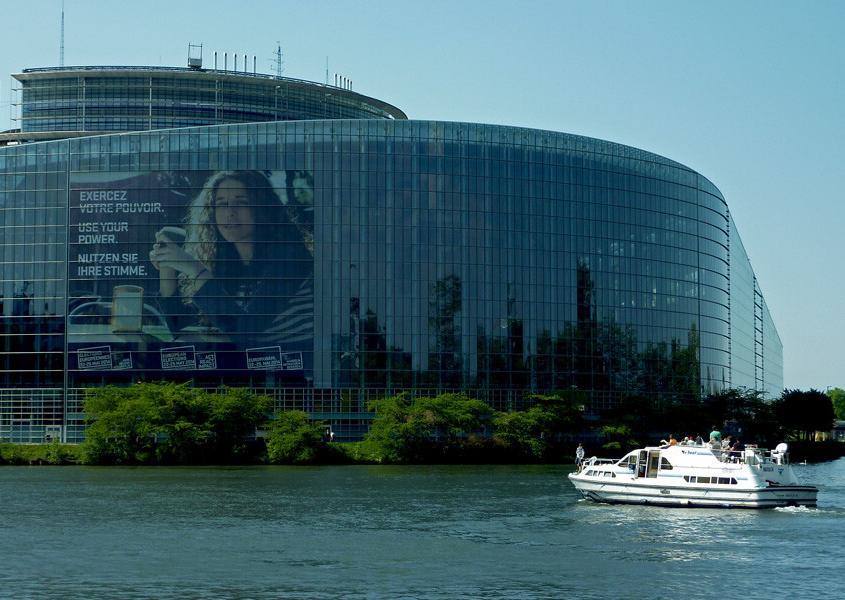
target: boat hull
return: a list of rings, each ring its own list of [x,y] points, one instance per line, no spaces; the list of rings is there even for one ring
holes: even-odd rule
[[[653,505],[683,507],[758,508],[771,508],[793,506],[816,507],[818,490],[814,486],[784,485],[753,489],[719,489],[703,487],[695,487],[667,486],[653,483],[645,484],[632,483],[626,484],[570,478],[583,497],[600,503]]]

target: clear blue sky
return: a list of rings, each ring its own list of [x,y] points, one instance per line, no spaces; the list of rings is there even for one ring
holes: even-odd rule
[[[351,77],[357,91],[389,101],[414,118],[511,124],[581,134],[633,145],[674,159],[706,175],[726,196],[784,344],[786,387],[845,387],[844,255],[845,209],[845,2],[816,0],[810,2],[544,1],[444,0],[408,1],[293,1],[65,0],[65,65],[185,65],[188,42],[203,43],[207,65],[214,50],[259,56],[259,70],[272,73],[271,60],[278,39],[285,55],[285,75],[324,81],[327,56],[330,70]],[[0,129],[9,128],[9,74],[31,66],[58,65],[61,0],[2,2],[3,32],[0,36]]]

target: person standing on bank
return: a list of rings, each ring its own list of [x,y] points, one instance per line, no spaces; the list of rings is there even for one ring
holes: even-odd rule
[[[582,443],[579,443],[576,452],[576,458],[575,462],[576,466],[580,468],[584,461],[585,453],[584,447],[583,447]]]
[[[313,258],[301,235],[266,176],[258,171],[222,171],[211,176],[191,206],[185,223],[186,237],[183,247],[168,238],[167,228],[158,232],[150,257],[152,265],[159,271],[161,301],[170,317],[196,313],[200,322],[228,335],[236,346],[243,348],[253,345],[279,345],[283,352],[302,350],[304,360],[313,340]]]

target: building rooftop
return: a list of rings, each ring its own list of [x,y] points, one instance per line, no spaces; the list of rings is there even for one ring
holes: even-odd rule
[[[27,68],[12,76],[20,85],[14,89],[13,108],[18,107],[18,116],[13,118],[14,128],[0,134],[0,145],[18,142],[39,141],[98,134],[235,123],[321,119],[407,119],[407,115],[400,109],[384,101],[353,91],[345,81],[339,86],[293,78],[239,70],[152,66],[66,66]]]

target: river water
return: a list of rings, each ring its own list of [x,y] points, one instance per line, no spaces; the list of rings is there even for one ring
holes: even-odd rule
[[[800,480],[819,485],[819,507],[766,510],[687,509],[599,505],[580,499],[566,478],[567,466],[517,466],[156,468],[0,467],[0,598],[669,598],[673,599],[726,598],[842,597],[845,579],[845,459],[816,465],[794,465]]]

